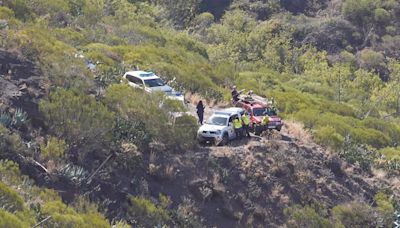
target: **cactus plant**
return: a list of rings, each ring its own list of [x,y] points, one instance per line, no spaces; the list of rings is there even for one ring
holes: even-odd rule
[[[14,114],[13,118],[12,125],[16,127],[19,127],[26,123],[28,120],[28,114],[24,111],[23,110],[18,108]]]
[[[82,167],[71,164],[68,164],[62,168],[59,172],[60,175],[63,176],[73,183],[77,185],[79,185],[87,178],[88,174],[88,172]]]
[[[7,128],[11,126],[12,122],[12,118],[10,114],[5,112],[4,113],[0,113],[0,125],[1,123],[4,127],[8,127]]]

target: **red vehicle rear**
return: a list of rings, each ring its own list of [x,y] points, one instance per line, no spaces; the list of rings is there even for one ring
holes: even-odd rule
[[[283,123],[281,119],[277,114],[274,108],[266,104],[260,103],[261,102],[256,102],[246,101],[240,100],[237,104],[238,106],[243,108],[244,109],[250,114],[251,118],[250,117],[251,122],[250,126],[252,131],[257,135],[261,134],[265,129],[261,124],[263,116],[268,115],[269,117],[269,122],[267,128],[270,129],[275,129],[279,131],[281,130]]]

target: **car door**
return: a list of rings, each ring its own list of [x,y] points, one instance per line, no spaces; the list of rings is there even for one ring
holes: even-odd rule
[[[229,119],[228,126],[228,130],[229,138],[232,139],[236,137],[235,130],[233,125],[233,121],[238,115],[236,114],[234,115],[232,115]]]

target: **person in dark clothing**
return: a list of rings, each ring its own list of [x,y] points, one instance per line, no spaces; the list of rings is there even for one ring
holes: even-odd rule
[[[235,102],[239,101],[239,97],[238,99],[239,94],[236,88],[236,86],[233,86],[232,89],[231,93],[233,101]]]
[[[202,100],[200,100],[197,105],[196,107],[197,111],[198,119],[199,117],[199,123],[202,125],[203,124],[204,112],[205,107],[204,106]]]

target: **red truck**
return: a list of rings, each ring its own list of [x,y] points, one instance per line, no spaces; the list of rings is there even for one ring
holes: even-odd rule
[[[248,112],[251,117],[250,119],[251,121],[250,126],[251,130],[257,135],[260,135],[265,129],[261,124],[263,116],[268,115],[269,117],[269,122],[267,128],[270,129],[274,129],[280,131],[282,127],[283,123],[281,119],[277,114],[274,108],[266,102],[254,101],[256,100],[248,99],[241,99],[237,102],[237,106],[242,108]]]

